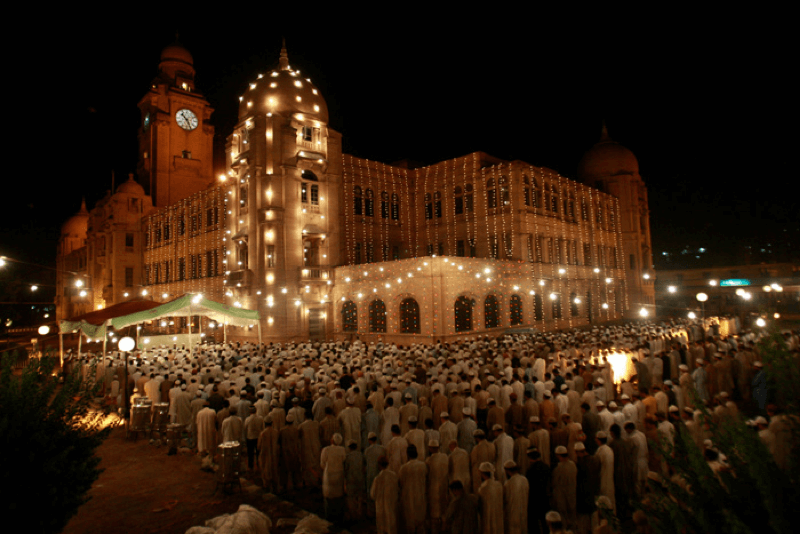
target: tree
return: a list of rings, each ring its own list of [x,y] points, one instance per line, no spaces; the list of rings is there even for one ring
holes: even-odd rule
[[[82,380],[78,369],[64,377],[63,385],[54,371],[57,359],[51,355],[40,359],[32,358],[20,374],[13,374],[14,357],[4,357],[0,377],[0,440],[3,461],[2,476],[8,497],[4,499],[5,517],[23,518],[25,529],[37,532],[60,532],[82,504],[89,499],[87,493],[101,472],[95,452],[110,430],[100,428],[100,423],[105,414],[90,407],[98,386],[90,380]]]
[[[701,408],[702,418],[709,426],[715,451],[709,453],[698,448],[684,424],[677,425],[674,447],[661,449],[674,476],[659,483],[650,483],[651,493],[640,503],[653,529],[660,533],[706,534],[713,532],[762,534],[767,533],[786,534],[797,531],[793,523],[800,498],[800,465],[798,461],[800,428],[798,409],[800,405],[800,368],[796,354],[788,351],[782,335],[775,333],[760,341],[759,349],[774,401],[782,407],[781,423],[786,431],[791,433],[788,443],[791,451],[787,465],[780,467],[755,430],[747,426],[743,419],[716,423],[707,409]],[[716,451],[724,455],[726,465],[722,467],[714,458]]]

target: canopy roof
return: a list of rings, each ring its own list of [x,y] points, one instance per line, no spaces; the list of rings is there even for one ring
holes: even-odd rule
[[[159,303],[153,301],[140,299],[136,299],[117,304],[68,319],[59,321],[59,333],[72,333],[80,330],[85,334],[91,337],[99,337],[105,334],[105,325],[107,321],[116,317],[125,316],[132,314],[141,312],[158,307]]]
[[[221,323],[247,327],[258,323],[260,316],[258,310],[250,310],[229,306],[206,298],[201,294],[195,294],[187,293],[181,297],[148,310],[144,310],[113,318],[109,322],[116,330],[130,325],[158,319],[164,317],[203,315]]]
[[[59,333],[70,333],[79,330],[91,337],[100,337],[105,336],[107,324],[118,330],[130,325],[159,319],[163,317],[202,315],[221,323],[247,327],[258,323],[260,316],[258,310],[250,310],[233,307],[205,298],[204,295],[187,293],[177,299],[161,304],[152,301],[136,300],[121,303],[93,312],[59,322]]]

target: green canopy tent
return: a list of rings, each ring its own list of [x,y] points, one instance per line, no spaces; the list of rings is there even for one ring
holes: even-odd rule
[[[188,293],[176,299],[149,309],[134,312],[127,315],[115,317],[109,320],[108,324],[115,329],[120,329],[132,325],[155,320],[165,317],[189,317],[195,315],[202,315],[225,325],[230,325],[246,327],[258,324],[259,343],[261,343],[260,313],[256,310],[249,310],[231,306],[208,299],[201,294]],[[191,339],[191,322],[190,327],[190,341]]]
[[[105,355],[105,347],[108,321],[114,318],[142,312],[160,306],[157,302],[140,299],[134,299],[71,318],[59,321],[60,358],[63,362],[63,335],[78,332],[82,334],[79,338],[78,345],[78,353],[80,353],[82,339],[82,335],[89,337],[103,338],[104,347],[103,351]]]

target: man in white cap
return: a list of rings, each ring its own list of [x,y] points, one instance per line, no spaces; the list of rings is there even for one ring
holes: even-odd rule
[[[374,480],[370,489],[370,496],[375,503],[376,509],[376,528],[378,534],[398,534],[399,494],[399,483],[397,474],[389,468],[389,464],[388,459],[384,456],[379,459],[378,463],[380,472]]]
[[[339,413],[338,417],[345,442],[346,443],[352,440],[356,442],[360,451],[361,447],[361,410],[354,405],[355,401],[354,396],[350,395],[346,398],[347,406]]]
[[[465,406],[462,411],[463,413],[463,420],[457,424],[458,438],[457,438],[459,447],[465,450],[470,455],[475,445],[474,433],[477,428],[477,424],[474,419],[472,409]]]
[[[559,462],[553,470],[553,480],[552,484],[553,490],[553,502],[555,507],[561,515],[568,529],[575,526],[577,517],[576,513],[577,485],[577,467],[575,463],[569,459],[566,447],[562,446],[558,446],[555,450],[555,454]]]
[[[504,466],[506,462],[514,459],[514,439],[505,432],[502,425],[497,424],[491,429],[495,437],[493,444],[494,444],[496,454],[495,461],[496,467],[495,472],[499,481],[505,485],[506,479]]]
[[[423,534],[425,530],[425,522],[427,510],[426,487],[427,465],[419,459],[416,447],[410,444],[407,451],[408,461],[400,467],[398,477],[401,494],[400,498],[406,534]]]
[[[346,457],[346,451],[342,444],[343,439],[341,434],[337,433],[333,437],[330,445],[322,449],[321,453],[320,462],[323,473],[323,493],[326,519],[333,521],[341,520],[344,509],[344,483],[345,475],[344,464]]]
[[[450,441],[458,438],[458,430],[456,424],[451,421],[449,416],[449,412],[445,411],[440,414],[441,425],[439,427],[439,432],[440,450],[446,454],[449,454],[449,450],[448,446]]]
[[[508,460],[503,466],[507,479],[504,485],[504,524],[506,534],[528,534],[527,515],[529,485],[527,479],[521,475],[518,465],[512,460]]]
[[[601,469],[600,474],[600,494],[609,498],[613,505],[615,501],[614,472],[614,457],[613,452],[607,444],[608,434],[604,431],[597,432],[596,439],[598,444],[598,448],[595,454],[600,460]],[[614,505],[612,509],[617,509]]]
[[[472,468],[473,492],[477,493],[482,481],[480,475],[479,470],[480,464],[488,462],[494,464],[496,459],[496,450],[495,445],[487,440],[484,430],[476,429],[473,434],[476,444],[470,454],[470,461]]]
[[[449,466],[448,457],[445,453],[440,452],[440,442],[434,439],[428,442],[427,475],[428,517],[431,534],[439,534],[441,531],[441,522],[448,505]]]
[[[481,506],[481,522],[482,526],[481,531],[482,534],[504,534],[503,493],[503,487],[501,483],[494,479],[494,463],[487,461],[477,466],[479,475],[481,482],[477,492]]]
[[[470,460],[470,456],[465,449],[458,447],[457,440],[451,440],[448,445],[448,479],[451,484],[457,480],[463,484],[463,488],[466,493],[471,494],[472,490]]]

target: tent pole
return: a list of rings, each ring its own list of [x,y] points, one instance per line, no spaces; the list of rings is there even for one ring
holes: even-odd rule
[[[82,330],[79,329],[78,332],[79,336],[78,343],[77,355],[80,356],[80,354],[82,343]]]
[[[261,325],[261,321],[260,318],[257,324],[258,324],[258,337],[259,345],[261,345],[262,341]]]
[[[191,317],[191,313],[187,318],[188,329],[189,335],[188,337],[189,341],[189,350],[191,354],[192,344],[192,330]]]
[[[63,371],[64,348],[63,339],[63,333],[59,331],[59,349],[60,365]]]
[[[227,343],[227,323],[224,322],[223,325],[223,342],[226,343]]]

